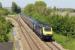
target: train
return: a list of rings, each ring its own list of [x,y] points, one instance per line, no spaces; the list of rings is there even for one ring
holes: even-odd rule
[[[44,24],[41,22],[35,20],[31,17],[23,15],[25,14],[20,14],[20,16],[24,21],[36,34],[37,35],[39,35],[37,36],[41,38],[39,39],[46,40],[52,40],[53,33],[52,28],[49,24]]]

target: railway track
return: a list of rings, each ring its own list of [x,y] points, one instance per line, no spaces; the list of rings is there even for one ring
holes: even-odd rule
[[[41,49],[36,45],[35,41],[31,38],[31,37],[23,26],[21,22],[19,20],[15,19],[18,23],[22,33],[24,37],[27,42],[28,46],[29,46],[30,50],[36,50],[34,49],[39,50]]]
[[[63,50],[61,49],[56,45],[52,42],[45,42],[47,46],[51,48],[51,50]]]
[[[63,50],[58,47],[56,47],[58,46],[51,42],[45,42],[41,41],[35,33],[29,28],[25,22],[24,18],[20,17],[17,17],[20,19],[15,19],[18,23],[20,27],[22,34],[24,37],[29,47],[29,50]]]

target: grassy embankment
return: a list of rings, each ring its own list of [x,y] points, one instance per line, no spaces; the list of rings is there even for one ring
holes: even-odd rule
[[[71,50],[75,50],[75,39],[73,38],[69,38],[65,36],[58,34],[55,33],[53,37],[55,40],[65,48]]]

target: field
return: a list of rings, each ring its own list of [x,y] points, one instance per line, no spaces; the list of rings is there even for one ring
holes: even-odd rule
[[[75,50],[75,39],[71,38],[69,38],[65,36],[58,34],[54,34],[54,37],[53,38],[59,43],[66,49],[73,50]]]

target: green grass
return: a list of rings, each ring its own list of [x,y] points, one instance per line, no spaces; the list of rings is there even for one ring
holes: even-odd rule
[[[73,50],[75,50],[75,39],[71,38],[66,38],[68,37],[58,34],[54,34],[53,38],[66,49]]]

